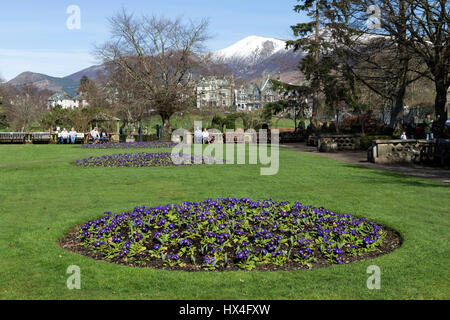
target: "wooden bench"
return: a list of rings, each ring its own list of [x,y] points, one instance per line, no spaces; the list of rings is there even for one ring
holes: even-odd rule
[[[46,143],[50,143],[51,139],[51,135],[50,132],[33,132],[31,135],[31,140],[33,144]]]
[[[85,134],[83,133],[77,133],[75,141],[75,143],[79,143],[84,144],[86,142],[85,139]],[[61,141],[61,133],[58,133],[56,137],[57,140],[56,141],[59,145]],[[69,143],[71,143],[71,139],[69,134],[68,141],[69,139]]]
[[[25,143],[26,133],[22,132],[0,132],[0,144],[3,143],[20,143],[24,144]]]
[[[304,136],[299,132],[293,131],[288,131],[282,132],[280,131],[279,135],[280,139],[280,143],[295,143],[304,142],[305,140]]]

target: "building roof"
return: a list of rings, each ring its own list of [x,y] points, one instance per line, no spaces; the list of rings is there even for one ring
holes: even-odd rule
[[[55,101],[69,100],[73,100],[73,99],[70,95],[65,92],[58,92],[60,93],[56,93],[47,99],[50,101]]]

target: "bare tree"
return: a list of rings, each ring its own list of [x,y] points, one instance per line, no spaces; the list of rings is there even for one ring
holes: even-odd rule
[[[368,0],[349,0],[331,4],[325,15],[328,19],[328,43],[333,48],[332,55],[343,67],[350,77],[361,83],[389,104],[391,112],[390,127],[395,128],[401,120],[400,116],[403,109],[405,94],[408,85],[419,79],[422,75],[415,73],[423,67],[419,60],[409,48],[399,42],[398,37],[403,37],[406,31],[407,7],[404,0],[393,0],[392,15],[397,16],[396,20],[385,19],[379,26],[370,24],[368,11],[376,1]],[[396,31],[397,36],[386,31],[387,26]]]
[[[0,75],[0,126],[3,127],[7,126],[7,122],[6,117],[5,108],[3,100],[4,98],[4,80],[3,80]]]
[[[47,109],[47,100],[51,93],[46,90],[40,90],[30,83],[26,83],[20,89],[9,85],[4,87],[3,102],[6,107],[6,118],[11,127],[15,130],[24,131],[29,129],[33,122],[39,119],[41,114]]]
[[[341,6],[342,11],[345,11],[346,17],[338,27],[342,30],[349,31],[348,24],[360,22],[363,26],[368,19],[367,8],[376,8],[380,26],[374,31],[385,36],[387,40],[385,44],[391,46],[380,51],[367,51],[364,68],[369,71],[372,65],[372,70],[384,71],[387,85],[384,89],[379,86],[370,85],[370,81],[364,81],[373,91],[393,101],[393,121],[397,120],[397,115],[403,108],[403,101],[407,86],[422,76],[426,77],[434,81],[436,90],[435,105],[435,113],[441,115],[442,122],[446,120],[446,101],[447,91],[450,85],[450,46],[449,19],[450,3],[446,0],[350,0],[342,2],[347,6]],[[376,52],[383,53],[391,53],[391,59],[384,59],[382,54],[375,54]],[[354,29],[363,29],[355,25]]]
[[[130,99],[128,106],[130,115],[136,110],[138,114],[142,112],[141,108],[152,109],[161,116],[164,126],[164,135],[166,139],[171,135],[170,117],[176,112],[184,109],[195,100],[195,92],[191,72],[195,66],[201,63],[200,53],[204,50],[204,42],[208,39],[207,30],[209,24],[206,19],[198,23],[191,22],[185,23],[180,19],[171,20],[163,17],[149,16],[136,17],[124,10],[110,19],[112,39],[97,50],[98,54],[104,61],[112,64],[117,69],[113,71],[121,81],[122,86],[118,91],[125,90],[124,94],[126,99]],[[123,80],[126,80],[129,89],[125,89]],[[117,83],[117,79],[113,79],[112,83]],[[136,104],[141,106],[136,108]],[[129,94],[125,93],[129,90]]]
[[[81,99],[85,100],[90,108],[105,108],[110,107],[106,99],[106,95],[103,89],[96,84],[96,82],[92,81],[84,75],[80,81],[80,85],[78,90],[78,94]]]
[[[104,80],[104,89],[108,98],[112,111],[124,121],[124,125],[140,123],[145,117],[151,107],[149,97],[143,92],[145,91],[141,84],[133,81],[133,79],[123,68],[118,68],[111,63],[107,65],[108,75]],[[129,59],[129,66],[133,63],[132,59]]]
[[[441,115],[441,121],[445,122],[447,118],[446,104],[447,102],[447,93],[450,86],[450,3],[446,0],[403,0],[407,5],[407,12],[404,36],[395,29],[389,28],[389,24],[385,27],[388,32],[394,35],[398,38],[400,44],[410,49],[421,58],[428,68],[427,72],[421,74],[432,80],[435,84],[436,93],[435,104],[435,113]],[[396,21],[399,19],[392,13],[393,3],[400,0],[394,1],[383,0],[381,9],[390,20]]]

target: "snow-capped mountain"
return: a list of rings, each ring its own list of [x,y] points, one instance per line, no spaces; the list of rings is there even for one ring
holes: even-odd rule
[[[249,36],[226,48],[212,53],[213,58],[220,60],[240,60],[249,64],[254,64],[279,52],[286,52],[286,45],[285,41],[273,38],[268,38],[256,36]]]
[[[294,52],[293,49],[286,49],[286,44],[285,40],[258,36],[249,36],[224,49],[211,53],[211,61],[225,65],[233,73],[235,77],[240,77],[246,80],[252,80],[261,77],[263,72],[270,74],[282,74],[288,72],[292,72],[296,70],[299,62],[303,55],[301,52]]]
[[[293,73],[298,75],[297,68],[299,62],[302,56],[302,52],[295,52],[291,49],[286,49],[286,44],[284,40],[266,37],[254,36],[249,36],[224,49],[210,53],[210,60],[211,64],[205,67],[212,73],[220,73],[225,70],[227,74],[232,74],[237,78],[241,78],[245,81],[259,80],[264,72],[273,76],[280,74],[283,79],[291,81]],[[84,75],[90,79],[96,81],[99,74],[107,72],[104,65],[97,65],[85,69],[68,76],[62,78],[52,77],[46,75],[26,72],[9,81],[13,85],[19,86],[25,83],[30,82],[42,89],[46,89],[57,92],[66,92],[72,95],[76,95],[80,80]],[[202,75],[202,69],[196,72],[197,76]]]

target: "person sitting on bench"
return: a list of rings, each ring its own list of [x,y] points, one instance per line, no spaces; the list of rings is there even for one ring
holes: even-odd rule
[[[99,137],[100,139],[99,131],[98,133],[97,127],[94,127],[94,128],[90,133],[92,140],[93,143],[95,144],[99,142]]]
[[[69,134],[66,129],[67,128],[63,128],[63,131],[61,133],[61,144],[65,144],[64,143],[65,140],[68,145],[69,143]]]
[[[76,130],[73,127],[69,133],[70,137],[70,139],[72,144],[75,144],[76,140],[77,134]]]
[[[102,143],[107,143],[108,141],[108,134],[106,130],[104,129],[103,128],[100,134],[100,139]]]

